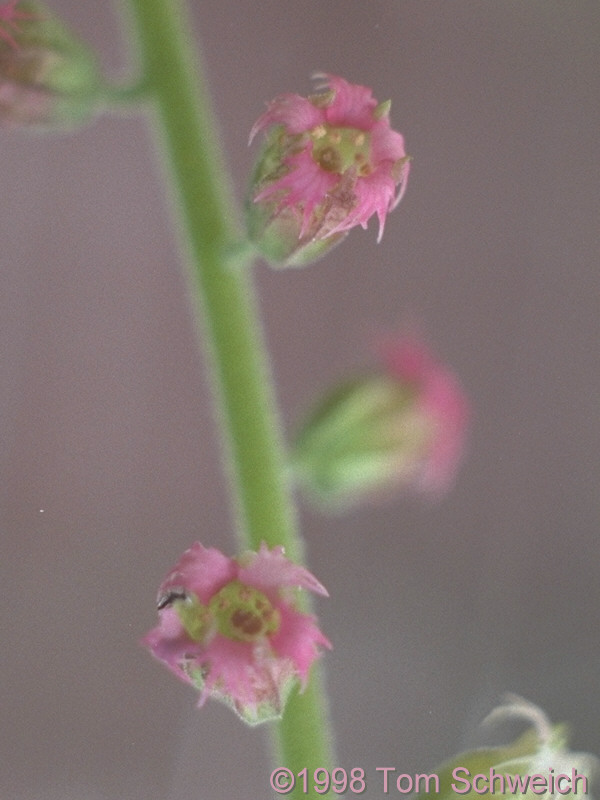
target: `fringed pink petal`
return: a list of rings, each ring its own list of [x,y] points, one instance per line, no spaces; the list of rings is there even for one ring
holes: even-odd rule
[[[184,553],[177,564],[162,583],[159,589],[159,600],[171,591],[183,590],[194,594],[202,604],[206,604],[214,594],[235,577],[237,566],[234,561],[215,548],[205,548],[197,541]]]
[[[356,84],[352,84],[340,77],[330,74],[315,76],[324,78],[323,88],[327,87],[334,92],[333,100],[325,109],[326,120],[330,125],[335,126],[356,128],[360,130],[370,131],[375,123],[374,111],[377,105],[377,101],[372,95],[372,91],[367,87]]]
[[[241,565],[237,574],[240,581],[263,591],[285,586],[301,588],[328,597],[327,591],[317,579],[305,568],[292,562],[286,558],[282,547],[276,547],[270,550],[264,542],[257,553],[251,553],[240,558]]]
[[[322,110],[314,106],[308,99],[296,94],[289,93],[280,95],[268,104],[267,110],[261,115],[252,128],[249,139],[250,144],[258,132],[272,125],[283,125],[289,135],[296,135],[306,132],[324,121],[324,114]]]
[[[354,206],[347,216],[337,226],[332,229],[331,233],[349,230],[357,225],[366,228],[368,221],[373,214],[377,214],[380,223],[379,240],[381,239],[386,216],[389,209],[394,200],[395,184],[384,168],[356,181],[353,189],[356,198]]]
[[[406,157],[404,138],[401,134],[391,129],[387,117],[375,123],[371,132],[371,159],[373,164],[379,164],[382,162],[395,162]]]
[[[183,670],[182,665],[187,656],[195,656],[203,649],[201,644],[191,641],[184,629],[175,610],[168,608],[161,612],[159,625],[153,629],[141,640],[141,644],[149,649],[154,657],[165,664],[175,675],[185,682],[191,683],[189,675]]]
[[[285,208],[298,208],[302,214],[302,223],[299,230],[299,238],[305,235],[310,226],[313,213],[324,200],[339,180],[339,175],[323,171],[310,155],[310,147],[301,152],[290,157],[285,161],[290,170],[279,179],[266,187],[254,198],[254,202],[259,202],[279,193],[282,195],[277,204],[277,213]]]
[[[270,638],[270,644],[279,657],[291,660],[304,685],[311,666],[319,656],[321,648],[332,649],[330,642],[319,629],[314,618],[288,606],[281,609],[282,623],[279,631]]]

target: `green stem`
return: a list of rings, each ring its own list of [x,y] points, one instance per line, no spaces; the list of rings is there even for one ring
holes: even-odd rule
[[[287,479],[280,429],[272,385],[257,312],[247,253],[240,245],[240,235],[223,160],[217,141],[207,92],[190,35],[190,24],[180,0],[129,0],[140,51],[143,84],[149,91],[162,161],[170,188],[174,217],[189,268],[191,294],[200,337],[207,350],[224,444],[225,459],[236,515],[240,548],[257,549],[264,540],[269,546],[283,545],[291,560],[303,561],[303,549]],[[272,727],[278,765],[289,767],[294,772],[332,766],[327,708],[318,668],[313,668],[310,683],[303,695],[293,695],[282,721]],[[303,794],[301,787],[288,796],[293,798],[320,797],[315,793]]]

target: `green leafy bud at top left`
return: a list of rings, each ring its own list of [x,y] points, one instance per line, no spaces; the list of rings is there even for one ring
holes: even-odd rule
[[[11,2],[0,5],[0,123],[6,126],[67,127],[87,121],[91,117],[100,98],[101,80],[95,57],[88,47],[41,4],[30,2]]]

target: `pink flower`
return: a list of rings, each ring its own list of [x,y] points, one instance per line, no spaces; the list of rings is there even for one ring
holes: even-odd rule
[[[293,94],[285,94],[274,99],[252,128],[250,140],[260,131],[267,129],[267,140],[252,181],[252,195],[248,213],[250,234],[269,259],[276,263],[305,263],[342,238],[356,225],[366,228],[369,219],[376,214],[379,221],[379,241],[382,236],[387,213],[397,205],[405,191],[409,168],[402,135],[391,129],[389,119],[390,101],[378,105],[368,87],[352,84],[335,75],[323,75],[324,83],[317,88],[324,91],[306,98]]]
[[[11,0],[0,5],[0,38],[5,40],[14,49],[18,48],[17,44],[10,32],[11,28],[14,31],[18,30],[16,23],[20,20],[32,19],[32,15],[18,10],[19,0]]]
[[[459,383],[449,369],[437,361],[420,341],[412,337],[405,337],[388,342],[382,348],[383,370],[347,380],[327,394],[309,417],[296,439],[292,452],[292,470],[297,481],[318,501],[332,508],[342,508],[366,500],[394,494],[403,489],[415,489],[433,496],[441,496],[452,484],[462,454],[468,415],[467,401]]]
[[[200,690],[200,706],[209,696],[226,702],[250,725],[281,716],[289,693],[299,681],[304,688],[312,662],[319,656],[320,647],[332,647],[319,629],[313,617],[298,610],[296,589],[304,589],[326,596],[327,592],[309,571],[285,558],[281,546],[270,550],[264,543],[258,552],[248,552],[237,558],[229,558],[214,548],[206,548],[196,542],[183,556],[161,585],[158,593],[159,625],[144,638],[143,644],[183,681],[190,683]]]
[[[39,4],[21,4],[14,0],[0,5],[0,124],[47,126],[51,125],[68,126],[84,121],[91,116],[100,97],[100,74],[93,54],[59,20]]]

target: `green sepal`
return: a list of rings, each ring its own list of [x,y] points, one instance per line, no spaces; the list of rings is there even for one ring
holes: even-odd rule
[[[273,681],[270,687],[271,691],[265,694],[263,699],[254,705],[250,704],[245,705],[226,694],[218,683],[209,690],[209,697],[225,704],[244,722],[249,726],[254,727],[262,723],[275,721],[282,718],[289,698],[293,691],[299,688],[299,681],[295,674],[290,669],[288,677],[280,677],[278,681]],[[205,689],[206,681],[206,676],[201,668],[187,666],[186,671],[193,685],[202,695]]]
[[[568,746],[568,726],[564,724],[551,725],[543,710],[516,695],[509,695],[505,704],[498,707],[488,717],[486,722],[495,722],[507,719],[520,719],[532,725],[509,745],[467,751],[441,764],[433,773],[438,776],[439,785],[432,791],[422,792],[417,796],[417,800],[435,796],[436,800],[476,800],[483,795],[482,789],[487,789],[486,794],[531,800],[554,796],[550,791],[545,793],[539,787],[534,791],[531,787],[531,777],[540,776],[548,782],[555,779],[561,773],[570,776],[576,771],[578,776],[588,780],[598,773],[598,759],[591,754],[569,751]],[[492,768],[496,775],[513,778],[520,776],[523,781],[530,778],[526,791],[521,792],[515,787],[504,786],[505,791],[501,792],[499,778],[492,791],[489,778]],[[484,775],[485,781],[480,782],[479,791],[472,787],[475,775]],[[558,793],[577,794],[571,786],[571,791]],[[469,791],[464,781],[469,781]],[[460,767],[461,773],[454,774]]]
[[[531,772],[532,759],[539,750],[540,742],[538,734],[533,730],[529,730],[524,733],[511,744],[506,746],[468,751],[460,754],[436,768],[433,773],[439,776],[439,792],[424,792],[418,795],[418,798],[435,797],[439,800],[456,800],[460,798],[467,800],[473,800],[482,796],[474,791],[458,794],[452,787],[452,783],[458,783],[453,775],[453,771],[458,768],[469,770],[472,779],[474,775],[481,774],[488,775],[491,768],[495,769],[497,773],[512,775],[519,774],[524,775]]]
[[[332,508],[342,507],[366,494],[384,489],[393,481],[401,482],[403,474],[411,468],[429,434],[427,426],[421,415],[415,412],[413,391],[396,380],[385,376],[369,376],[344,383],[324,399],[309,417],[296,438],[292,449],[291,464],[292,474],[316,500]]]

